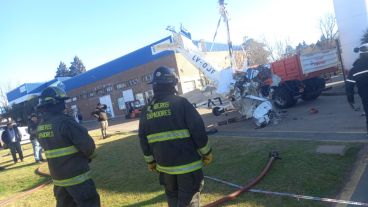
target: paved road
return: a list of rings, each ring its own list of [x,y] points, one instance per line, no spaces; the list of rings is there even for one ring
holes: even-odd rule
[[[279,118],[275,122],[264,128],[256,129],[252,120],[244,120],[234,123],[225,125],[217,126],[219,122],[225,122],[229,119],[235,117],[239,117],[237,112],[228,113],[226,116],[214,117],[210,110],[202,109],[200,111],[207,127],[211,128],[215,127],[220,131],[213,136],[233,137],[247,137],[267,139],[282,139],[305,140],[320,140],[333,141],[359,142],[368,143],[368,137],[366,135],[365,118],[362,114],[362,111],[354,111],[350,108],[344,95],[344,89],[342,84],[332,85],[332,90],[327,91],[315,101],[304,102],[300,101],[295,107],[285,110],[278,110]],[[367,160],[359,164],[357,172],[360,178],[355,178],[356,182],[345,191],[351,191],[343,199],[364,202],[368,202],[368,157]],[[123,118],[118,118],[109,121],[110,125],[108,132],[136,132],[138,127],[138,120],[127,120]],[[90,129],[98,129],[99,125],[96,121],[83,124]],[[317,109],[319,113],[311,113],[312,108]],[[356,97],[356,103],[360,103],[360,99]]]
[[[221,126],[217,126],[219,122],[225,122],[229,119],[234,117],[241,118],[237,112],[232,112],[222,116],[216,117],[211,114],[211,110],[203,109],[199,110],[205,122],[206,126],[211,127],[216,127],[219,131],[219,135],[243,136],[271,138],[289,138],[302,139],[325,140],[362,140],[366,139],[365,117],[362,115],[362,111],[353,111],[347,103],[345,96],[339,95],[328,95],[319,97],[318,100],[306,102],[300,101],[297,105],[289,109],[283,110],[278,110],[279,118],[265,128],[257,129],[251,119],[241,121]],[[122,132],[137,131],[138,123],[138,119],[128,120],[121,117],[109,121],[109,131],[115,132],[116,131]],[[98,129],[99,126],[97,121],[83,123],[89,129]],[[341,85],[325,93],[333,94],[343,90]],[[310,113],[312,108],[318,110],[318,113]],[[357,97],[356,103],[361,103]]]

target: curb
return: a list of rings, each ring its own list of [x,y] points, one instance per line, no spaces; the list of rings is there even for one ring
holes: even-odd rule
[[[327,93],[322,93],[321,96],[346,96],[346,93],[344,92],[331,92]]]

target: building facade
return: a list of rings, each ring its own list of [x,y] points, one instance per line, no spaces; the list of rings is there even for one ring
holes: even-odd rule
[[[112,118],[126,115],[126,103],[132,101],[138,100],[142,105],[146,104],[153,95],[152,86],[148,84],[152,77],[153,70],[161,66],[166,66],[174,69],[179,77],[179,82],[177,90],[181,94],[204,87],[208,81],[201,72],[180,54],[172,51],[166,51],[157,53],[152,50],[152,46],[164,42],[171,41],[171,37],[166,37],[156,42],[139,49],[119,58],[87,71],[79,75],[63,81],[64,86],[67,93],[70,98],[67,102],[67,106],[73,111],[74,115],[81,113],[84,120],[94,119],[91,113],[95,108],[98,103],[106,104],[108,115]],[[206,53],[206,57],[212,57],[213,59],[224,60],[227,55],[227,46],[223,44],[216,44],[214,48],[216,52]],[[218,61],[215,66],[224,67],[227,63]]]

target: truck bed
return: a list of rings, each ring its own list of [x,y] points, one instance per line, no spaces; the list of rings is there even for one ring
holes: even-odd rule
[[[320,52],[307,55],[294,55],[271,63],[271,68],[272,72],[280,77],[282,81],[296,80],[300,80],[300,81],[315,77],[321,76],[323,74],[337,71],[338,59],[337,55],[336,50],[329,50],[325,51],[320,51]]]

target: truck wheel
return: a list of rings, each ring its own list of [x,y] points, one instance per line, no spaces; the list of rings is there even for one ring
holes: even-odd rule
[[[288,108],[296,104],[297,102],[297,100],[293,99],[292,95],[289,92],[286,88],[282,87],[276,89],[273,95],[274,103],[278,108],[283,109]]]
[[[302,94],[301,99],[304,101],[311,101],[316,99],[321,95],[321,91],[318,92],[310,93],[308,93]]]
[[[223,109],[220,107],[217,106],[212,109],[212,113],[216,116],[219,116],[225,112],[224,109]]]
[[[302,100],[307,101],[315,100],[316,99],[321,95],[322,91],[325,87],[325,83],[324,79],[316,77],[317,78],[312,78],[304,81],[305,87],[304,93],[301,95]]]

